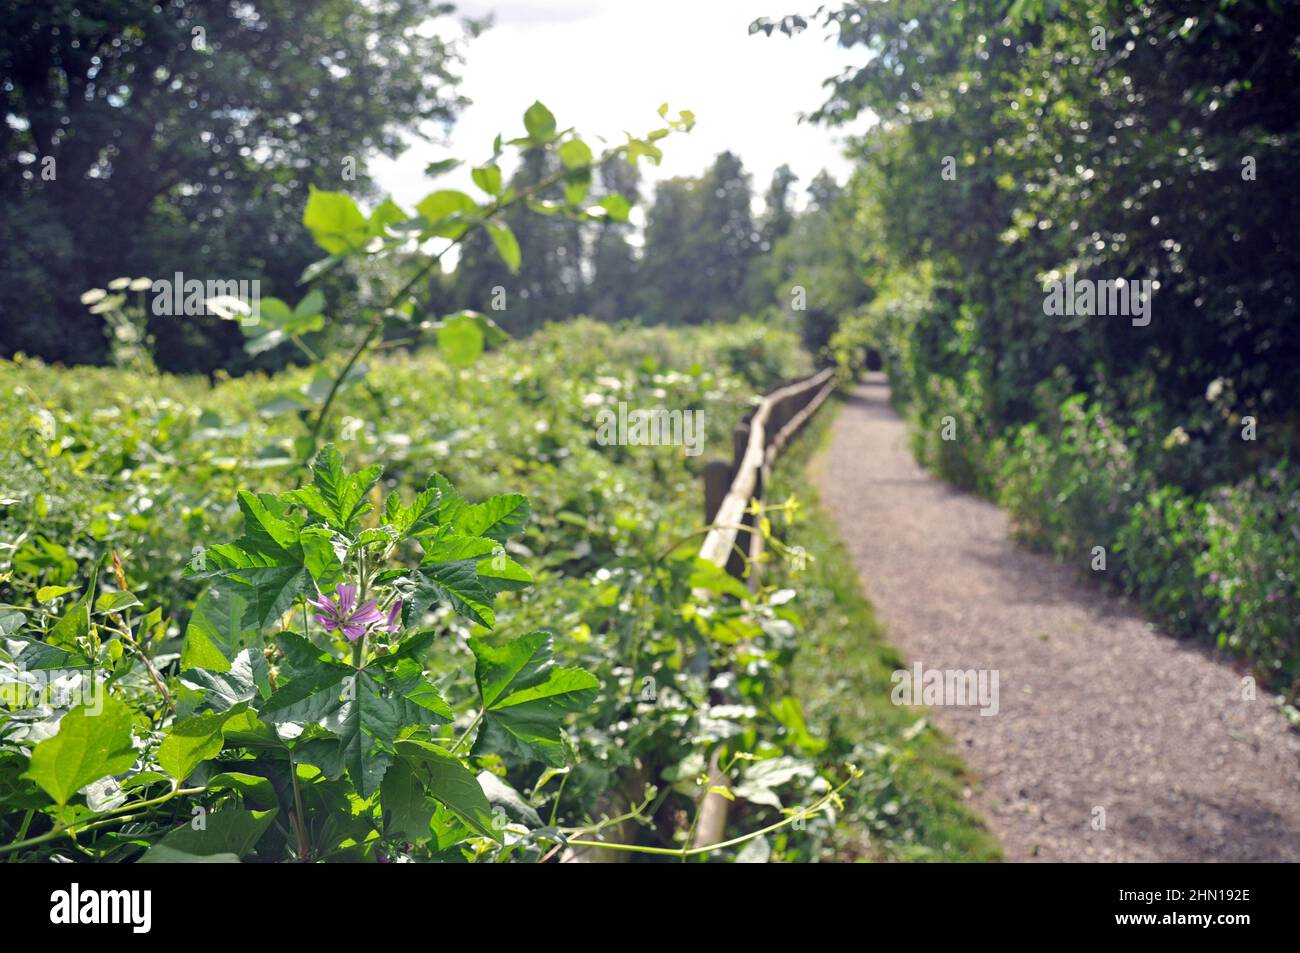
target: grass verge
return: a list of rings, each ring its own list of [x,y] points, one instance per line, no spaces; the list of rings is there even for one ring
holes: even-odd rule
[[[808,722],[821,728],[835,750],[829,753],[856,762],[866,773],[848,792],[846,809],[828,846],[836,859],[910,861],[993,861],[1001,859],[1000,845],[968,805],[974,778],[924,709],[896,706],[891,701],[891,674],[907,663],[888,642],[862,590],[858,574],[831,518],[820,505],[811,473],[830,436],[832,422],[841,407],[838,398],[824,408],[778,462],[767,495],[773,504],[794,495],[803,506],[798,521],[781,532],[788,546],[801,546],[808,557],[799,572],[790,560],[770,564],[768,582],[789,581],[799,592],[806,644],[796,653],[793,674],[795,696],[802,700]]]

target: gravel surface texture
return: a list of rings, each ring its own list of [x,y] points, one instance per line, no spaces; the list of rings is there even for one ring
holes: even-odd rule
[[[1006,513],[931,476],[913,461],[904,424],[889,406],[887,384],[872,374],[849,398],[833,425],[830,447],[812,466],[824,504],[837,521],[888,637],[914,663],[938,670],[985,670],[998,673],[998,714],[981,716],[979,705],[935,707],[932,715],[980,778],[972,798],[1014,861],[1300,861],[1300,735],[1290,728],[1266,692],[1244,701],[1241,669],[1202,648],[1165,636],[1124,601],[1095,587],[1071,568],[1013,542]]]

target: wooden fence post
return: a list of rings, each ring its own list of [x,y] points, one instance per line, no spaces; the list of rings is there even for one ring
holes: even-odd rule
[[[704,516],[706,524],[712,524],[730,487],[732,476],[732,465],[722,460],[712,460],[705,464],[703,469],[704,499]]]

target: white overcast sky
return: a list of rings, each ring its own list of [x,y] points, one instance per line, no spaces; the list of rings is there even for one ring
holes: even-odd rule
[[[800,178],[799,193],[822,167],[843,182],[851,164],[842,154],[843,133],[798,120],[824,101],[823,80],[863,57],[863,51],[842,51],[816,26],[797,37],[748,35],[748,26],[758,15],[776,17],[808,8],[798,0],[467,0],[458,4],[458,13],[476,16],[495,13],[495,25],[466,45],[461,91],[474,101],[460,116],[445,146],[418,141],[395,161],[379,157],[371,167],[381,188],[408,208],[436,187],[472,188],[465,167],[431,182],[423,173],[428,162],[451,155],[474,164],[489,156],[494,135],[522,135],[522,113],[537,98],[554,112],[561,128],[572,126],[590,140],[600,135],[621,143],[623,129],[638,135],[657,126],[659,104],[694,110],[698,123],[690,135],[674,135],[660,143],[665,157],[658,169],[641,162],[643,181],[701,173],[717,153],[729,148],[740,155],[760,197],[777,165],[788,162]]]

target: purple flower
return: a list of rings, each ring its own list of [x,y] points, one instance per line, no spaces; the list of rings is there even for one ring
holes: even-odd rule
[[[403,605],[402,599],[398,599],[393,603],[388,612],[385,624],[381,628],[390,633],[397,632],[400,627],[400,616]]]
[[[316,599],[307,599],[308,603],[317,609],[316,620],[328,631],[342,630],[348,641],[356,641],[376,623],[384,619],[374,600],[367,600],[361,607],[356,606],[357,591],[355,586],[340,583],[336,588],[337,602],[321,595]]]

